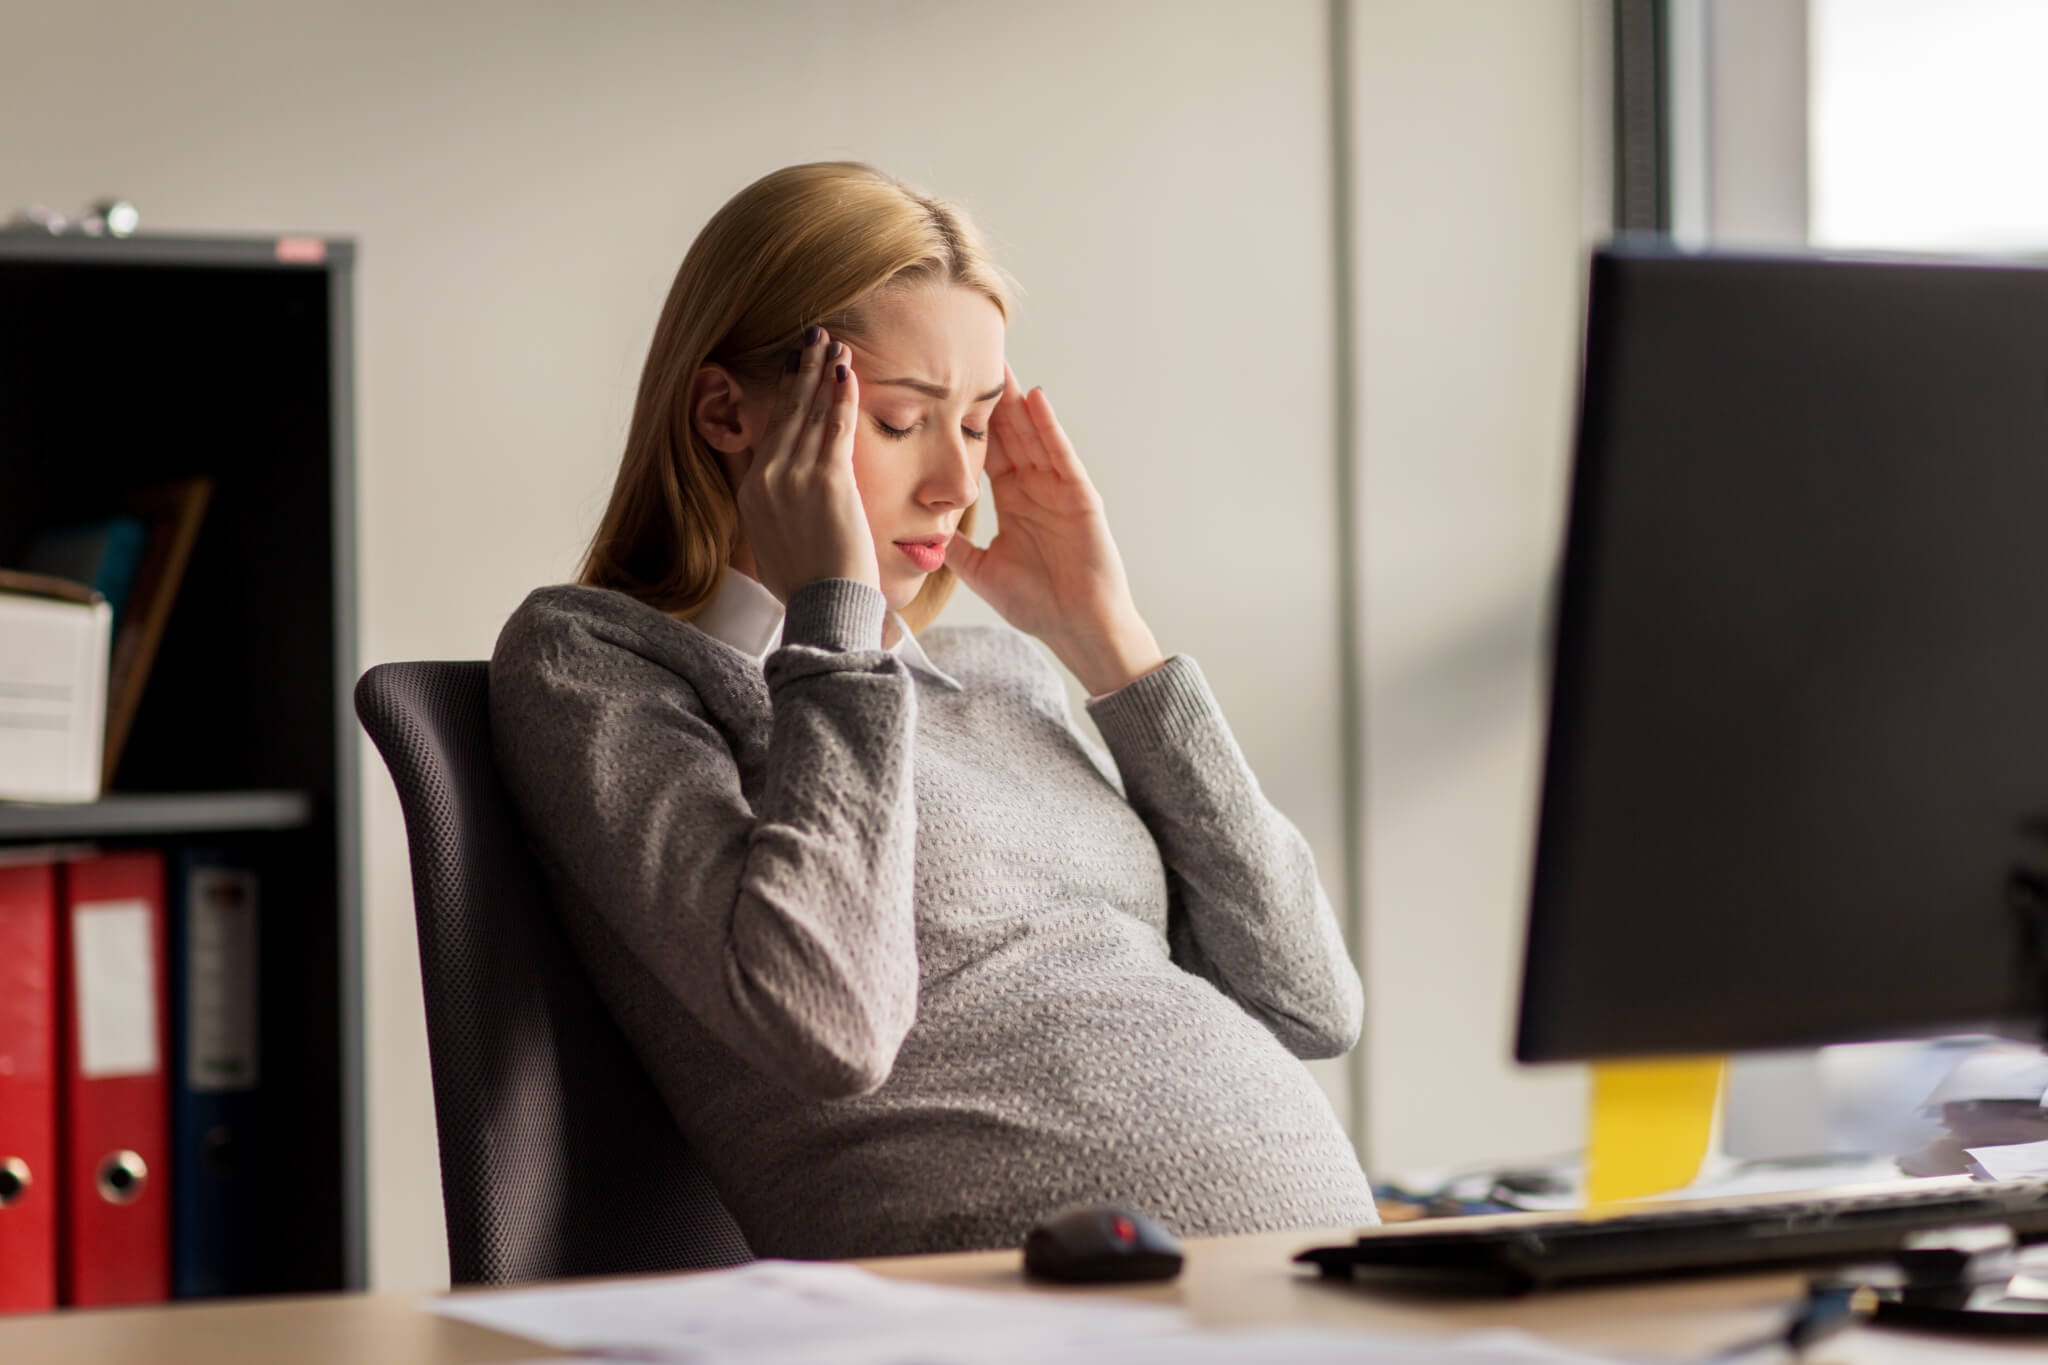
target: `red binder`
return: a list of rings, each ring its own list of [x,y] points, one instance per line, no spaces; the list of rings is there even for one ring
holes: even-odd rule
[[[60,879],[64,1005],[63,1075],[59,1112],[65,1155],[59,1258],[61,1302],[83,1306],[159,1301],[169,1297],[170,1179],[168,1128],[165,878],[163,857],[152,849],[102,854],[63,864]]]
[[[54,863],[18,857],[0,868],[0,1312],[41,1311],[57,1303],[58,1154],[57,1103],[57,870]]]

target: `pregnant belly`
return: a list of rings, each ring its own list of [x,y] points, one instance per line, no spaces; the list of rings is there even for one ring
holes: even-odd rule
[[[1038,958],[1027,965],[991,955],[974,968],[926,985],[917,1021],[884,1085],[870,1095],[810,1107],[779,1135],[788,1139],[751,1191],[779,1212],[807,1208],[800,1227],[776,1215],[775,1254],[838,1254],[1011,1245],[1035,1219],[1067,1202],[1123,1200],[1154,1214],[1183,1235],[1371,1221],[1371,1196],[1348,1139],[1312,1077],[1265,1028],[1210,984],[1116,939],[1091,945],[1085,965]]]

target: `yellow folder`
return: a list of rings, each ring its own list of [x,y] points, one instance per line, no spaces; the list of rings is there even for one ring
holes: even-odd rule
[[[1695,1181],[1712,1141],[1725,1070],[1725,1057],[1713,1056],[1600,1063],[1593,1065],[1587,1151],[1586,1196],[1589,1207],[1631,1200],[1680,1188]]]

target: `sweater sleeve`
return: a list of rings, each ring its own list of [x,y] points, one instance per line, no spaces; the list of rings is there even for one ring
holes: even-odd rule
[[[878,589],[833,578],[801,587],[789,598],[782,645],[764,663],[773,716],[765,781],[750,805],[731,749],[688,682],[664,664],[630,623],[548,609],[515,613],[493,653],[490,683],[495,748],[506,782],[563,900],[602,919],[683,1008],[740,1057],[808,1098],[834,1098],[872,1091],[884,1082],[915,1016],[918,988],[913,889],[915,812],[911,765],[916,693],[903,662],[878,647],[886,604]]]
[[[1178,965],[1209,980],[1270,1029],[1291,1052],[1303,1058],[1335,1056],[1355,1045],[1362,1022],[1362,988],[1304,838],[1265,798],[1194,659],[1176,654],[1160,667],[1116,691],[1085,703],[1120,771],[1126,797],[1160,848],[1169,877],[1169,947]]]

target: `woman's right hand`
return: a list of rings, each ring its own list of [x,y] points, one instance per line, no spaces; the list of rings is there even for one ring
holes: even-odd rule
[[[773,411],[735,492],[740,518],[760,582],[785,604],[798,586],[826,578],[849,578],[881,589],[876,549],[853,472],[852,453],[857,410],[857,383],[848,349],[813,325],[786,364]]]

